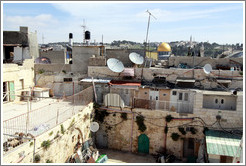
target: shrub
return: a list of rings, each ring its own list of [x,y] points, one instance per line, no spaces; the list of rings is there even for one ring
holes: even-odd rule
[[[127,120],[127,113],[121,113],[121,117],[123,120]]]
[[[52,130],[49,134],[50,137],[53,133],[53,132]]]
[[[171,138],[175,141],[177,141],[179,139],[180,135],[177,133],[172,133]]]
[[[167,115],[165,119],[166,119],[166,122],[170,122],[173,118],[171,115]]]
[[[136,118],[136,122],[138,126],[138,130],[142,131],[143,132],[147,129],[144,123],[144,117],[140,115],[141,116],[137,116]]]
[[[60,125],[61,129],[61,133],[64,134],[65,132],[63,125]]]
[[[34,160],[35,162],[39,162],[41,158],[39,154],[37,154],[36,156],[35,154]]]
[[[186,132],[183,127],[179,127],[178,129],[184,136],[186,133]]]
[[[43,149],[48,149],[49,148],[51,144],[50,140],[46,140],[48,141],[44,141],[41,143],[41,147],[45,148]]]
[[[53,163],[53,161],[48,159],[47,158],[46,163]]]

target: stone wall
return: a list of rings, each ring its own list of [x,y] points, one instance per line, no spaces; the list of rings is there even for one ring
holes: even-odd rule
[[[40,57],[46,57],[50,59],[51,63],[54,63],[65,64],[66,58],[66,54],[65,50],[55,51],[51,50],[53,51],[46,51],[48,52],[44,51],[40,51]]]
[[[81,143],[87,141],[90,137],[90,131],[89,129],[91,120],[90,115],[93,110],[93,103],[91,103],[80,112],[64,122],[57,126],[36,137],[35,146],[35,155],[40,155],[41,157],[40,163],[46,163],[47,160],[51,160],[54,163],[65,163],[66,159],[72,155],[74,151],[75,146],[78,141]],[[34,141],[32,141],[23,144],[18,147],[14,151],[10,152],[3,156],[3,163],[16,163],[19,158],[20,158],[19,153],[23,153],[25,157],[19,163],[32,163],[33,161]],[[50,147],[46,150],[41,147],[42,142],[48,140],[52,141]],[[61,132],[61,125],[63,125],[65,131],[63,135]],[[79,129],[82,133],[82,137],[80,134]],[[56,138],[55,138],[57,134],[60,135]],[[78,139],[78,136],[83,139]],[[32,146],[31,142],[33,142]]]
[[[34,65],[35,69],[35,73],[40,73],[41,71],[41,70],[45,72],[55,72],[59,73],[63,71],[63,70],[67,72],[71,72],[71,64],[36,64]]]
[[[244,65],[243,64],[243,58],[220,58],[202,57],[195,57],[194,60],[194,65],[196,66],[200,66],[202,67],[206,64],[210,64],[214,70],[215,69],[217,65],[221,65],[225,66],[229,65],[229,67],[240,66]],[[181,56],[174,56],[169,58],[169,66],[172,66],[176,67],[181,63],[186,64],[191,67],[193,67],[193,57]],[[237,62],[239,63],[234,63]],[[234,61],[236,62],[233,62]]]
[[[46,73],[36,73],[35,79],[36,83],[36,86],[47,88],[50,88],[51,90],[51,95],[60,96],[66,95],[67,96],[74,94],[72,93],[77,93],[82,90],[83,90],[82,83],[81,85],[80,80],[86,77],[86,75],[83,75],[79,73],[66,72],[68,73],[60,72],[62,73],[44,72]],[[72,81],[66,82],[65,83],[64,78],[72,78]]]
[[[89,61],[90,57],[92,57],[92,55],[99,56],[100,52],[100,47],[94,46],[73,46],[72,59],[72,63],[73,63],[71,68],[73,72],[80,72],[84,74],[87,74]]]
[[[115,58],[119,60],[123,63],[125,67],[132,67],[133,65],[134,64],[130,61],[129,57],[129,55],[131,52],[135,52],[141,55],[142,56],[144,56],[144,50],[140,49],[107,49],[106,51],[106,55],[107,59],[111,58]]]
[[[234,111],[211,109],[203,108],[203,91],[196,91],[194,99],[194,110],[193,114],[181,114],[171,111],[167,111],[144,109],[136,108],[130,109],[124,108],[123,110],[119,108],[113,107],[108,108],[109,116],[106,117],[103,124],[101,125],[102,129],[107,133],[107,137],[108,147],[109,148],[125,151],[130,151],[136,153],[138,152],[138,138],[141,134],[145,134],[149,139],[149,153],[156,153],[156,151],[162,151],[166,145],[167,152],[175,154],[174,155],[179,158],[182,158],[184,153],[184,139],[189,138],[194,138],[195,143],[194,147],[194,151],[195,155],[197,155],[200,142],[204,137],[203,131],[204,129],[204,125],[211,129],[221,129],[217,122],[216,116],[220,110],[222,119],[220,123],[224,129],[231,128],[239,128],[243,129],[243,94],[241,91],[237,96],[237,103],[236,110]],[[136,122],[136,116],[141,115],[145,117],[144,123],[145,123],[147,129],[143,132],[138,130],[138,126]],[[169,126],[167,136],[165,141],[165,136],[164,129],[166,122],[165,118],[168,114],[175,118],[186,118],[184,119],[178,119],[167,122],[168,128]],[[197,133],[193,134],[188,130],[184,136],[178,129],[178,126],[186,128],[187,126],[196,128],[196,132]],[[178,133],[181,137],[175,142],[171,137],[172,133]],[[123,120],[121,116],[122,111],[127,113],[127,120]],[[198,117],[193,120],[188,118],[193,118]],[[144,93],[143,89],[140,93]]]
[[[89,66],[106,66],[106,58],[104,57],[91,57],[89,60]]]

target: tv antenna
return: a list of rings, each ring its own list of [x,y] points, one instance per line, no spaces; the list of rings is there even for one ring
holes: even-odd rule
[[[107,60],[107,65],[110,70],[114,72],[119,73],[123,71],[124,70],[124,66],[122,62],[117,59],[113,58],[111,58]]]
[[[144,46],[144,53],[145,51],[144,56],[144,61],[146,58],[146,49],[148,38],[148,34],[150,22],[150,16],[151,16],[155,19],[157,18],[151,13],[147,10],[146,12],[149,14],[148,22],[147,31],[146,38]],[[143,67],[142,69],[141,76],[141,81],[143,78]]]
[[[83,25],[80,26],[83,28],[83,45],[85,42],[85,30],[86,28],[85,19],[83,19]]]
[[[145,41],[147,45],[148,38],[148,34],[150,22],[150,16],[151,16],[155,19],[157,18],[152,15],[154,14],[151,14],[148,10],[146,11],[149,15],[148,22],[147,30],[146,39]]]

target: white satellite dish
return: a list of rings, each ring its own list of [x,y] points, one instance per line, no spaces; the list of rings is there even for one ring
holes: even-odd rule
[[[210,64],[206,64],[203,68],[203,70],[206,74],[210,74],[210,73],[212,70],[212,66]]]
[[[139,54],[135,52],[133,52],[129,54],[129,58],[133,63],[141,65],[139,64],[143,64],[144,60],[144,58]]]
[[[107,65],[108,67],[111,71],[119,73],[123,71],[124,70],[124,66],[122,62],[117,59],[113,58],[111,58],[107,60]]]
[[[99,128],[99,124],[96,122],[92,122],[90,125],[90,130],[93,132],[97,132]]]

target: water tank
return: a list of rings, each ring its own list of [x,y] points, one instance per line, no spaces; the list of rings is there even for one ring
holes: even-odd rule
[[[90,31],[85,31],[85,40],[90,40]]]
[[[73,38],[73,34],[71,33],[69,33],[69,39],[72,39]]]

